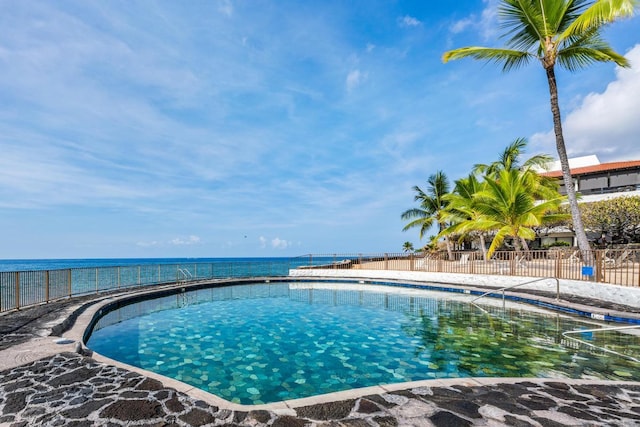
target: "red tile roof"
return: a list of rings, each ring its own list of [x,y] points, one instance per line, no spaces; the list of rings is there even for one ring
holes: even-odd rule
[[[605,163],[597,165],[575,168],[571,169],[572,176],[616,170],[621,170],[640,167],[640,160],[635,160],[633,161],[626,161]],[[539,175],[550,177],[558,178],[562,176],[562,170],[554,171],[542,173]]]

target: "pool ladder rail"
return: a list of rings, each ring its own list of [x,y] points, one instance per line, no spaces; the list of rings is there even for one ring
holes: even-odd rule
[[[189,281],[193,280],[193,276],[187,268],[178,268],[177,271],[177,282],[180,283],[185,283]]]
[[[605,327],[592,329],[577,329],[575,330],[562,332],[562,336],[569,340],[573,340],[579,343],[595,349],[627,359],[640,364],[640,359],[628,355],[593,344],[581,339],[569,335],[576,334],[612,331],[616,331],[636,329],[640,328],[640,325],[633,325],[631,326]]]
[[[558,278],[548,277],[540,278],[508,286],[494,290],[490,290],[475,298],[470,302],[483,311],[487,311],[480,307],[474,302],[484,297],[498,292],[502,292],[503,310],[505,307],[505,291],[514,288],[528,284],[539,282],[545,280],[556,280],[556,301],[559,301],[560,297],[560,286]]]

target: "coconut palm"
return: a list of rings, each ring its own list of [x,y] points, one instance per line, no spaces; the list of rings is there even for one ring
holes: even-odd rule
[[[446,226],[443,216],[447,203],[443,197],[449,193],[449,182],[445,172],[439,171],[429,177],[427,181],[428,184],[427,191],[423,191],[419,186],[414,186],[413,189],[416,193],[414,197],[415,201],[420,202],[420,207],[409,209],[401,214],[401,219],[410,221],[403,229],[404,232],[412,228],[419,228],[419,237],[422,238],[425,234],[433,225],[437,225],[440,233]],[[452,253],[450,243],[446,236],[445,241],[449,258],[452,259]]]
[[[540,175],[538,170],[546,170],[548,165],[553,160],[551,156],[544,154],[535,155],[525,160],[521,163],[520,157],[524,154],[528,142],[526,138],[517,138],[503,150],[498,159],[490,164],[478,164],[474,165],[474,172],[478,173],[482,173],[489,177],[496,178],[501,170],[519,170],[524,174],[534,190],[532,194],[536,200],[540,200],[553,199],[558,197],[558,185],[555,179]],[[527,239],[521,238],[520,241],[524,249],[528,251]]]
[[[483,183],[472,173],[467,178],[463,178],[456,181],[453,192],[444,196],[448,204],[445,210],[445,220],[451,225],[442,231],[442,235],[447,236],[454,234],[459,235],[463,237],[476,235],[480,241],[480,246],[483,253],[483,259],[487,260],[487,252],[485,242],[485,231],[478,231],[478,227],[482,220],[482,216],[475,206],[476,201],[475,195],[483,190]]]
[[[590,259],[590,249],[581,218],[567,156],[562,127],[555,70],[556,64],[573,72],[595,62],[613,62],[622,67],[629,67],[628,60],[613,50],[601,37],[603,27],[619,18],[633,15],[639,0],[502,0],[499,9],[499,15],[503,21],[506,36],[510,37],[505,48],[466,47],[444,52],[443,62],[467,57],[502,64],[504,72],[526,65],[533,60],[540,61],[546,73],[550,94],[550,102],[553,119],[557,150],[559,157],[576,235],[576,239],[585,259]]]
[[[403,245],[403,252],[407,253],[412,252],[414,251],[414,247],[412,243],[408,241],[405,241]]]
[[[496,233],[487,254],[490,258],[494,252],[503,242],[508,237],[513,238],[514,247],[517,253],[521,251],[520,239],[535,239],[535,232],[532,228],[563,218],[563,214],[557,213],[557,209],[565,198],[559,194],[554,198],[538,202],[533,195],[536,190],[536,182],[530,179],[529,175],[518,170],[501,170],[496,178],[485,177],[486,186],[484,190],[476,193],[474,207],[481,215],[481,219],[476,225],[479,229],[488,230],[494,230]]]
[[[544,154],[535,155],[529,158],[520,165],[520,156],[524,154],[528,142],[526,138],[517,138],[503,150],[498,160],[488,164],[476,164],[473,168],[474,173],[491,176],[495,176],[499,171],[504,169],[508,170],[515,169],[525,170],[546,169],[548,164],[554,160],[551,156]]]

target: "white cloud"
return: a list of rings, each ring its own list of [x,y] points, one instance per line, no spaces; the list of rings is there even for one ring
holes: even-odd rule
[[[272,239],[271,242],[272,247],[276,249],[285,249],[290,246],[291,246],[291,242],[284,240],[283,240],[278,237]]]
[[[493,38],[498,34],[497,29],[499,28],[498,21],[498,0],[483,0],[485,7],[481,14],[481,19],[479,24],[483,38],[486,40]]]
[[[616,72],[616,79],[608,85],[603,93],[589,93],[582,101],[578,108],[568,113],[563,121],[563,132],[568,155],[572,157],[590,154],[597,154],[602,162],[625,159],[640,159],[640,144],[638,144],[638,135],[640,135],[640,120],[638,120],[638,111],[640,111],[640,43],[625,55],[631,64],[631,68],[625,68],[617,67]],[[548,132],[534,134],[531,140],[533,146],[544,149],[548,152],[555,153],[555,137],[552,130]]]
[[[170,244],[175,245],[190,245],[199,244],[201,241],[200,237],[194,235],[190,235],[187,239],[179,238],[175,238],[170,241]]]
[[[376,46],[375,45],[371,43],[367,43],[366,48],[366,52],[369,53],[373,51],[374,50]]]
[[[156,241],[144,242],[140,241],[142,242],[137,242],[136,245],[142,247],[151,247],[158,246],[158,242]]]
[[[474,14],[453,22],[449,27],[449,31],[454,34],[460,33],[468,29],[478,32],[485,41],[495,38],[498,33],[499,26],[498,23],[498,0],[483,0],[484,5],[485,5],[480,15]]]
[[[449,29],[452,33],[457,34],[462,32],[467,28],[472,25],[473,25],[474,21],[472,18],[468,17],[463,19],[456,21],[451,25]]]
[[[408,27],[413,27],[421,25],[421,20],[420,22],[417,18],[407,15],[399,19],[400,23],[401,26]]]
[[[292,242],[276,237],[269,241],[266,237],[260,235],[259,239],[261,248],[264,249],[267,247],[268,243],[270,243],[270,246],[275,249],[286,249],[292,246]]]
[[[346,80],[347,91],[350,92],[365,81],[368,77],[367,73],[363,73],[359,70],[353,70],[348,73]]]
[[[231,0],[219,0],[219,4],[218,9],[221,13],[227,16],[231,16],[233,13],[233,6],[231,2]]]

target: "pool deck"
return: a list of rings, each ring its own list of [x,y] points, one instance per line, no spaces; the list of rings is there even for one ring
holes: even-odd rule
[[[185,426],[224,425],[253,426],[500,426],[599,426],[604,425],[627,426],[640,425],[640,382],[613,382],[598,380],[474,378],[424,381],[372,387],[254,407],[234,404],[187,385],[95,355],[89,357],[77,353],[77,343],[92,316],[101,306],[114,299],[116,294],[61,301],[0,315],[0,426],[54,425],[59,426],[101,426],[106,425]],[[605,302],[592,306],[623,317],[637,316],[639,308]],[[562,305],[585,307],[584,298],[562,295]],[[71,328],[58,337],[67,326]]]

